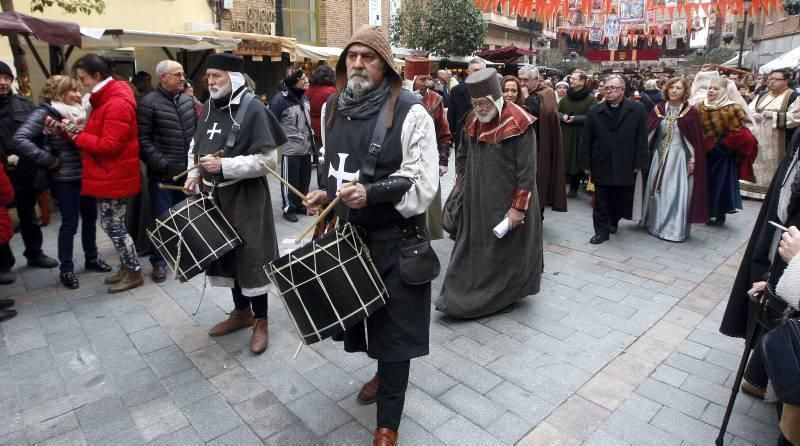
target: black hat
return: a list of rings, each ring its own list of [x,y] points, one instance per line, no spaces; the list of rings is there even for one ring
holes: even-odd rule
[[[290,88],[298,82],[304,75],[304,73],[302,69],[297,69],[290,75],[286,78],[284,82],[286,86]]]
[[[493,68],[484,68],[470,75],[465,81],[466,85],[471,97],[474,98],[490,97],[495,101],[502,97],[502,93],[496,70]]]
[[[219,53],[211,55],[207,59],[207,69],[209,68],[218,69],[231,72],[244,72],[244,58],[228,53]]]
[[[0,62],[0,75],[4,74],[9,76],[13,79],[14,79],[14,75],[9,65],[1,61]]]

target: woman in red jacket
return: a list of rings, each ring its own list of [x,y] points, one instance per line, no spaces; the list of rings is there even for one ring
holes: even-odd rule
[[[112,79],[111,65],[108,60],[95,54],[87,54],[76,61],[72,72],[90,93],[89,100],[91,111],[84,129],[68,126],[67,131],[81,151],[82,167],[82,194],[97,198],[100,213],[101,225],[121,257],[121,267],[117,274],[106,279],[105,283],[110,284],[109,293],[121,292],[143,285],[143,277],[133,241],[125,226],[127,198],[139,193],[141,183],[140,174],[138,133],[136,117],[136,102],[130,86],[125,82]]]
[[[14,189],[5,171],[4,163],[0,162],[0,284],[8,284],[13,283],[16,279],[15,275],[11,270],[15,263],[15,259],[11,250],[9,243],[14,233],[13,224],[10,216],[7,207],[14,199]],[[16,316],[17,312],[11,308],[15,303],[13,299],[0,299],[0,323]]]
[[[326,172],[322,172],[324,163],[321,162],[320,151],[322,147],[320,121],[322,108],[329,96],[337,91],[335,87],[336,83],[335,74],[332,68],[326,65],[319,65],[313,72],[309,79],[310,85],[305,94],[309,101],[309,106],[312,129],[314,133],[314,138],[315,150],[314,154],[317,172],[317,183],[320,188],[324,187]]]

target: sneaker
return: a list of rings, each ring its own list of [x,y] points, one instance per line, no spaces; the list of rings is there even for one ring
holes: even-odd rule
[[[288,213],[284,213],[283,216],[284,219],[290,222],[298,222],[298,218],[294,212],[290,212]]]
[[[71,289],[75,289],[79,288],[79,282],[77,278],[73,272],[69,271],[67,272],[62,272],[59,276],[60,281],[66,288]]]
[[[53,268],[59,265],[58,261],[41,253],[40,253],[32,257],[28,258],[28,266],[32,267],[43,268]]]
[[[11,284],[15,282],[16,280],[16,274],[9,270],[10,271],[0,271],[0,284]]]
[[[90,260],[85,261],[85,269],[88,270],[102,272],[110,272],[114,269],[101,258],[97,256],[97,258]]]

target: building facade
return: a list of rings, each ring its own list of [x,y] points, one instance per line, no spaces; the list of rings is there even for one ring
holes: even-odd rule
[[[762,14],[755,19],[755,29],[752,38],[753,53],[755,54],[754,63],[759,66],[771,61],[787,52],[800,46],[800,15],[788,15],[784,9],[780,6],[769,14]]]

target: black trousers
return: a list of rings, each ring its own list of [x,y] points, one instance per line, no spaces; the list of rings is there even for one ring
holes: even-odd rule
[[[566,179],[569,186],[570,191],[577,191],[580,185],[581,177],[582,179],[582,174],[578,173],[579,174],[570,174],[566,175]]]
[[[268,302],[268,294],[251,297],[243,295],[241,288],[237,284],[232,290],[232,295],[236,310],[243,310],[251,307],[255,318],[267,318]]]
[[[19,227],[25,248],[23,255],[29,259],[34,257],[42,253],[42,246],[43,238],[41,229],[39,225],[36,221],[35,207],[37,203],[40,192],[29,188],[15,190],[15,198],[19,221]]]
[[[282,177],[294,187],[304,194],[307,194],[309,190],[312,170],[312,156],[310,155],[297,155],[283,156],[282,161]],[[302,199],[289,190],[287,186],[281,186],[282,205],[283,214],[290,213],[297,213],[303,208],[302,203]]]
[[[743,377],[746,381],[760,389],[767,389],[768,377],[765,368],[760,339],[762,334],[765,332],[760,327],[755,338],[754,347],[744,373]]]
[[[410,359],[405,361],[395,362],[378,361],[378,371],[379,385],[377,395],[377,428],[388,428],[394,431],[398,431],[402,415],[404,405],[405,395],[408,384],[410,368]]]
[[[595,189],[595,200],[593,210],[593,222],[595,234],[601,236],[609,236],[611,226],[617,226],[620,218],[629,218],[632,211],[631,207],[633,196],[634,186],[603,186],[597,185]]]
[[[15,259],[11,250],[9,242],[4,244],[0,245],[0,272],[7,272],[11,270],[15,263]]]

